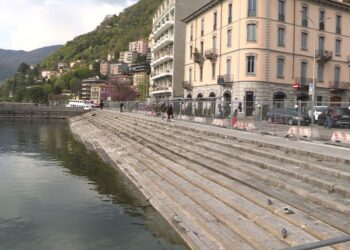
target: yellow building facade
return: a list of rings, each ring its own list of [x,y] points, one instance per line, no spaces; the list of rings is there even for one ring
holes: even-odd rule
[[[345,26],[350,23],[350,5],[339,1],[319,0],[212,0],[183,20],[186,24],[185,63],[185,72],[183,85],[186,90],[185,97],[197,98],[220,97],[227,101],[231,100],[235,103],[241,102],[247,115],[251,115],[255,109],[254,105],[259,101],[301,100],[306,101],[311,100],[310,92],[314,77],[316,83],[315,99],[317,106],[333,101],[350,102],[350,29]],[[315,55],[315,78],[313,75],[314,57]],[[295,82],[299,87],[297,91],[293,87]]]

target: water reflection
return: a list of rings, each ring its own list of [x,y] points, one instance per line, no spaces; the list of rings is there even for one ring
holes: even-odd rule
[[[85,147],[74,139],[66,122],[58,121],[53,122],[43,121],[1,121],[0,128],[0,249],[154,249],[184,249],[183,243],[158,214],[152,208],[145,206],[145,202],[124,177],[99,159],[95,153],[87,151]]]

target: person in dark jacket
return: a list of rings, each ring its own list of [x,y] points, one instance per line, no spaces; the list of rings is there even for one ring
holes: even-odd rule
[[[123,112],[124,105],[121,101],[120,106],[120,112]]]
[[[172,104],[170,104],[167,109],[167,117],[168,115],[167,121],[170,122],[171,120],[172,115],[173,117],[173,109]]]

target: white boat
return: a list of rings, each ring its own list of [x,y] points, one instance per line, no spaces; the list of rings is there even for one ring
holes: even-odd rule
[[[79,108],[83,108],[85,110],[90,110],[92,107],[92,102],[89,100],[69,100],[69,103],[65,105],[67,106],[65,107]]]

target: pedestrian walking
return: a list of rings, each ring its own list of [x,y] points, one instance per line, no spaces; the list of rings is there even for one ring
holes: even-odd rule
[[[120,104],[120,112],[123,112],[124,105],[122,101]]]
[[[162,114],[162,121],[164,121],[166,117],[167,109],[166,104],[164,101],[161,105],[160,110]]]
[[[170,104],[167,109],[167,117],[168,115],[167,121],[170,122],[171,120],[172,117],[173,119],[173,109],[172,104]]]
[[[332,128],[333,124],[333,121],[332,112],[329,108],[326,113],[326,115],[325,128],[330,128],[328,129]]]
[[[238,109],[235,109],[235,110],[232,117],[232,127],[234,127],[236,125],[237,121],[238,113]]]
[[[100,105],[100,109],[103,109],[104,108],[104,104],[102,100],[101,99]]]

